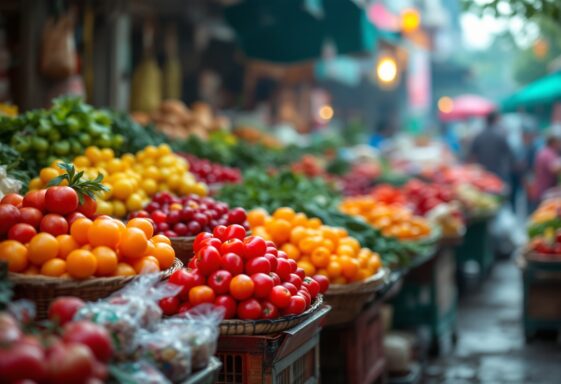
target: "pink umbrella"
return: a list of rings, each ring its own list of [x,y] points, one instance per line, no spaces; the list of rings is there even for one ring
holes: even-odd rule
[[[475,95],[464,95],[454,98],[453,101],[452,108],[448,111],[440,111],[439,116],[442,121],[463,120],[472,117],[482,117],[487,115],[496,109],[496,105],[488,99]]]

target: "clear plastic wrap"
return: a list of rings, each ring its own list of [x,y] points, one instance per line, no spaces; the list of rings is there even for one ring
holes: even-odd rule
[[[111,370],[112,377],[114,377],[118,383],[128,384],[132,383],[153,384],[172,384],[172,382],[166,378],[163,374],[150,363],[146,361],[140,360],[139,361],[123,363],[119,364],[112,369]]]

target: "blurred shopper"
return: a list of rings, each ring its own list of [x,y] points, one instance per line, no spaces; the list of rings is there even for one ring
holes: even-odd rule
[[[546,144],[537,154],[535,161],[535,192],[534,201],[539,201],[547,190],[554,187],[558,184],[558,177],[561,173],[561,160],[560,156],[561,152],[561,125],[555,125],[548,131],[546,139]]]
[[[487,170],[495,174],[508,184],[510,181],[510,177],[515,164],[513,152],[503,132],[501,132],[500,117],[498,113],[492,112],[486,117],[486,125],[482,132],[477,135],[473,142],[469,153],[468,160],[480,164]]]

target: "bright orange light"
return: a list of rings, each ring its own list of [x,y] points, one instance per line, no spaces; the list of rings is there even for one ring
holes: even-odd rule
[[[449,113],[452,111],[454,102],[453,101],[450,97],[444,96],[439,99],[437,103],[438,109],[443,113]]]
[[[323,105],[319,110],[319,116],[322,120],[327,121],[332,119],[334,115],[334,111],[332,107],[328,105]]]
[[[549,45],[547,41],[544,39],[540,38],[534,43],[533,47],[533,51],[536,57],[540,59],[542,59],[548,54],[549,50]]]
[[[391,83],[395,81],[397,77],[398,70],[397,68],[397,64],[394,58],[389,56],[385,56],[380,58],[377,64],[376,71],[379,80],[383,83]]]
[[[408,33],[416,31],[420,26],[421,22],[421,18],[420,14],[418,10],[414,8],[409,8],[404,10],[401,14],[401,27],[404,33]]]

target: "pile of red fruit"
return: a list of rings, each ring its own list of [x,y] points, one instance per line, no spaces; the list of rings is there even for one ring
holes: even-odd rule
[[[24,334],[14,317],[6,313],[0,314],[0,376],[0,382],[5,383],[101,383],[106,382],[108,376],[107,365],[113,354],[113,345],[108,331],[103,327],[89,321],[72,321],[73,316],[84,303],[80,299],[69,297],[63,297],[54,301],[49,310],[49,319],[56,324],[61,325],[63,329],[56,329],[56,333],[48,329],[39,329],[31,334]]]
[[[189,236],[193,236],[205,231],[210,232],[216,227],[220,225],[227,225],[238,224],[248,228],[246,220],[246,213],[243,208],[239,208],[230,209],[228,204],[215,200],[209,197],[203,197],[196,195],[191,195],[179,198],[167,192],[160,192],[155,195],[150,203],[146,206],[144,210],[135,212],[130,214],[128,218],[150,218],[154,221],[156,228],[155,234],[162,234],[170,238]]]
[[[452,186],[456,186],[462,184],[469,184],[477,188],[481,191],[496,194],[500,194],[504,189],[504,184],[499,177],[477,166],[471,165],[456,165],[454,166],[444,166],[435,170],[426,176],[430,178],[435,182]]]
[[[446,185],[431,183],[426,183],[416,179],[413,179],[403,186],[403,191],[408,201],[413,206],[416,214],[424,216],[424,215],[437,206],[443,203],[448,203],[454,200],[454,193],[451,187]]]
[[[557,231],[556,233],[551,236],[545,236],[543,235],[535,237],[530,243],[530,250],[539,254],[547,255],[556,258],[561,258],[561,231]]]
[[[359,164],[354,164],[350,170],[340,179],[341,183],[342,191],[345,196],[351,196],[364,195],[368,194],[372,187],[373,181],[379,176],[380,172],[379,168],[377,165],[370,163],[361,163]]]
[[[195,257],[189,262],[189,268],[176,271],[170,278],[168,282],[182,287],[179,295],[161,300],[160,305],[165,315],[184,312],[199,304],[210,303],[225,307],[225,319],[237,318],[246,320],[273,319],[277,317],[302,313],[307,310],[318,295],[326,291],[330,282],[325,276],[306,277],[303,269],[297,267],[296,261],[290,259],[271,242],[256,236],[246,236],[246,229],[239,225],[217,226],[212,233],[200,233],[196,238],[194,244]]]
[[[239,169],[225,166],[217,163],[214,163],[208,160],[199,158],[190,154],[179,154],[189,162],[189,171],[194,174],[196,180],[210,185],[214,184],[229,183],[236,183],[241,182],[242,178],[241,172]]]

